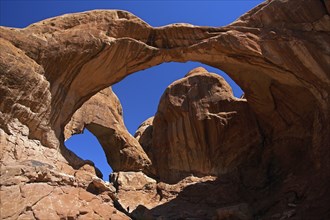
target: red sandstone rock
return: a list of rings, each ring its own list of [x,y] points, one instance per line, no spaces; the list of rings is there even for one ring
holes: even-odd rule
[[[153,157],[152,149],[153,151],[152,144],[152,139],[153,127],[153,123],[154,117],[150,117],[141,124],[136,132],[134,136],[139,142],[141,146],[151,160],[153,161],[155,159],[151,158]]]
[[[86,201],[76,197],[76,192],[86,191],[95,176],[93,171],[79,170],[85,163],[64,148],[62,135],[65,126],[75,112],[93,95],[132,73],[164,62],[177,61],[198,61],[222,69],[244,90],[246,99],[257,120],[262,139],[262,148],[244,162],[234,164],[238,167],[220,178],[222,184],[195,185],[202,188],[197,195],[196,187],[186,187],[177,195],[175,201],[150,209],[152,217],[162,213],[169,218],[185,218],[204,215],[203,210],[211,212],[224,207],[247,203],[254,217],[266,219],[286,218],[329,219],[330,177],[330,147],[330,131],[329,22],[329,2],[320,0],[275,0],[264,2],[228,26],[219,28],[199,27],[183,24],[154,28],[128,12],[120,11],[95,11],[61,16],[42,21],[22,29],[0,27],[0,131],[1,197],[1,219],[40,218],[109,218],[113,216],[126,217],[121,213],[115,213],[112,202],[100,194],[85,207]],[[34,191],[33,184],[46,184],[54,188],[53,192],[34,205],[29,203],[29,198],[22,198],[20,189],[29,183]],[[64,207],[57,205],[49,208],[55,201],[64,203]],[[70,211],[65,207],[72,204],[71,200],[77,202]],[[200,198],[209,198],[199,206]],[[37,161],[26,165],[23,161]],[[135,160],[127,164],[141,164]],[[201,211],[190,213],[186,210],[197,210]],[[128,158],[135,158],[132,153]],[[28,197],[34,194],[26,193]]]
[[[78,219],[96,219],[94,218],[107,219],[111,218],[130,219],[114,207],[115,190],[89,172],[84,171],[86,176],[76,175],[82,171],[77,170],[75,176],[64,173],[49,165],[36,161],[25,161],[25,162],[8,165],[1,167],[1,188],[0,192],[1,204],[1,219],[61,219],[65,218]],[[94,189],[100,189],[97,191],[91,191],[91,185],[94,185]],[[85,178],[88,174],[89,178]]]
[[[66,125],[64,133],[66,140],[73,134],[82,133],[85,127],[95,135],[101,144],[107,158],[107,160],[113,171],[137,171],[142,170],[150,165],[150,161],[148,157],[144,152],[137,140],[131,136],[124,125],[121,105],[117,97],[110,88],[106,88],[92,97],[79,108],[72,117],[70,122]]]
[[[162,181],[177,182],[181,179],[192,174],[198,176],[213,175],[218,176],[229,172],[236,168],[249,158],[253,154],[259,150],[261,145],[261,137],[256,119],[245,99],[238,99],[233,96],[231,88],[223,78],[218,75],[208,72],[202,68],[196,68],[187,74],[185,78],[176,81],[169,86],[163,94],[156,114],[153,123],[152,146],[152,152],[157,173]]]

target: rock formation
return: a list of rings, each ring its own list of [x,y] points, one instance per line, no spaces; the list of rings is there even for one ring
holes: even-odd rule
[[[201,178],[191,176],[181,180],[175,184],[169,184],[161,182],[157,182],[141,173],[124,172],[126,173],[119,172],[119,173],[113,175],[113,181],[118,184],[116,186],[118,190],[117,193],[119,203],[129,211],[131,216],[136,219],[155,219],[159,218],[172,219],[187,219],[191,218],[204,219],[211,219],[217,216],[216,210],[213,207],[217,205],[221,206],[221,200],[216,200],[225,195],[229,198],[232,191],[232,189],[222,187],[221,190],[228,190],[220,194],[220,190],[214,191],[219,185],[219,182],[215,181],[215,178],[211,176],[205,176]]]
[[[59,170],[51,165],[35,160],[24,160],[26,161],[8,164],[1,166],[1,189],[0,193],[1,203],[1,219],[98,219],[130,219],[114,207],[115,189],[114,187],[97,178],[92,166],[86,164],[75,170],[69,167],[63,167]]]
[[[158,110],[153,121],[152,148],[152,152],[157,172],[161,180],[175,183],[183,178],[192,174],[198,176],[214,175],[215,176],[226,173],[235,168],[256,152],[260,150],[262,140],[257,122],[245,99],[238,99],[233,96],[232,89],[223,78],[215,74],[209,73],[204,68],[196,68],[187,74],[185,78],[176,81],[169,86],[163,94],[159,104]]]
[[[137,139],[144,151],[152,161],[154,161],[153,156],[152,149],[153,151],[152,144],[153,125],[153,123],[154,117],[150,117],[141,124],[135,133],[134,137]]]
[[[287,218],[329,219],[330,189],[329,133],[330,127],[329,31],[330,9],[328,1],[320,0],[274,0],[264,2],[241,17],[233,23],[224,27],[201,27],[184,24],[177,24],[154,28],[132,14],[122,11],[95,11],[65,15],[39,22],[22,29],[0,27],[0,113],[1,219],[33,218],[44,219],[45,212],[53,218],[127,218],[127,211],[117,203],[117,199],[112,187],[96,177],[96,171],[89,162],[81,160],[64,147],[64,128],[76,111],[90,98],[98,92],[137,71],[165,62],[175,61],[179,62],[196,61],[216,67],[226,72],[244,90],[247,104],[254,115],[261,140],[260,150],[245,160],[234,158],[236,167],[223,174],[223,164],[212,164],[207,166],[213,174],[221,175],[208,189],[203,183],[188,186],[179,193],[174,200],[148,210],[138,208],[154,215],[157,210],[171,210],[175,213],[181,213],[175,209],[187,199],[186,192],[195,198],[190,204],[198,204],[198,198],[208,196],[212,191],[213,200],[205,201],[214,211],[218,219],[235,218],[283,219]],[[144,153],[141,160],[127,162],[133,170],[150,162]],[[161,171],[159,177],[171,180],[177,179]],[[170,167],[154,163],[155,171]],[[126,151],[121,159],[136,159],[135,154],[126,156]],[[198,175],[206,174],[207,170],[197,166]],[[180,167],[179,177],[187,176],[180,171],[192,170]],[[155,117],[153,133],[157,133]],[[200,186],[200,194],[193,194]],[[141,149],[138,145],[130,149]],[[125,166],[120,163],[118,170]],[[166,138],[170,145],[172,139]]]
[[[116,95],[112,92],[111,88],[106,88],[93,96],[78,109],[72,117],[70,121],[66,126],[64,132],[65,139],[68,139],[72,134],[82,133],[85,127],[95,135],[101,144],[107,158],[108,163],[115,172],[120,171],[137,171],[145,169],[150,165],[150,161],[144,152],[137,140],[130,135],[125,126],[123,120],[122,107]]]

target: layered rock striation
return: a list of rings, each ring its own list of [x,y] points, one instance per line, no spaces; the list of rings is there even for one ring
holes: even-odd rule
[[[164,181],[175,183],[187,176],[193,175],[200,176],[212,175],[217,176],[228,172],[236,168],[244,161],[256,152],[260,151],[262,140],[257,121],[246,100],[235,98],[229,85],[222,77],[216,74],[207,72],[204,68],[196,68],[188,73],[184,78],[174,82],[168,87],[162,96],[157,112],[153,121],[152,146],[152,153],[159,178]]]
[[[52,207],[49,211],[54,218],[127,218],[128,212],[119,205],[110,185],[97,178],[95,168],[89,163],[78,158],[64,147],[64,128],[78,109],[95,94],[135,72],[165,62],[197,61],[223,70],[244,90],[246,101],[231,98],[225,87],[211,86],[209,93],[190,100],[191,94],[183,88],[184,94],[179,94],[174,88],[185,87],[180,83],[172,85],[164,97],[153,123],[152,144],[144,142],[146,153],[129,137],[126,143],[122,143],[114,150],[133,149],[117,157],[108,161],[119,161],[118,170],[145,170],[144,166],[152,167],[159,178],[174,182],[190,173],[199,176],[210,174],[219,175],[220,183],[204,188],[204,184],[196,185],[206,190],[195,196],[202,197],[214,189],[214,200],[204,201],[215,209],[219,220],[229,217],[249,216],[266,219],[304,218],[309,219],[329,219],[330,178],[329,169],[330,118],[329,35],[329,2],[322,0],[274,0],[266,1],[250,11],[228,26],[215,28],[178,24],[157,28],[152,27],[137,17],[125,11],[94,11],[65,15],[39,22],[22,29],[0,27],[0,115],[1,219],[44,218],[44,207]],[[200,152],[186,150],[197,143],[182,144],[190,141],[183,134],[193,134],[192,128],[196,128],[201,136],[195,139],[202,142]],[[168,202],[159,207],[163,210],[172,210],[188,198],[179,192],[174,203]],[[182,159],[171,161],[170,155],[175,155],[164,148],[157,138],[163,136],[171,150],[176,150]],[[125,131],[108,123],[105,129],[94,128],[95,134],[101,136],[106,129],[124,132],[118,136],[127,137]],[[181,80],[193,87],[196,76],[192,74]],[[160,135],[156,133],[161,123],[173,126]],[[238,154],[227,157],[231,148],[227,141],[233,142]],[[239,146],[240,138],[245,141],[251,134],[256,134],[247,145]],[[235,126],[243,132],[237,139],[230,131]],[[241,114],[249,116],[243,120],[253,120],[248,124],[234,117]],[[219,153],[210,154],[206,149],[214,150],[215,143],[219,143]],[[189,114],[195,126],[188,126],[184,120]],[[202,161],[190,167],[198,152]],[[238,114],[216,115],[222,112],[230,112],[233,107]],[[170,162],[157,158],[163,152]],[[221,98],[215,90],[224,91],[225,98]],[[221,121],[228,122],[228,131],[225,125],[215,124]],[[173,175],[166,173],[165,168],[175,171]],[[222,189],[226,189],[233,192],[229,197]],[[154,217],[158,209],[150,207]],[[199,101],[207,99],[209,107]],[[74,202],[72,210],[64,209]],[[168,112],[163,107],[166,103],[170,107]],[[251,150],[253,154],[249,156],[243,153]],[[202,94],[208,89],[202,89],[197,92]],[[191,130],[178,132],[183,127]],[[53,201],[66,205],[59,207]],[[135,153],[143,153],[139,159]],[[102,126],[102,122],[97,122],[97,127]],[[97,209],[105,204],[105,209]],[[178,145],[172,140],[179,140]]]

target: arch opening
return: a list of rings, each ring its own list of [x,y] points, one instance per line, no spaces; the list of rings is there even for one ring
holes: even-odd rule
[[[217,176],[241,163],[241,156],[253,148],[258,149],[260,139],[254,116],[248,106],[246,99],[241,99],[243,91],[227,74],[220,70],[204,64],[192,61],[185,63],[166,63],[137,72],[127,77],[119,83],[113,85],[113,89],[121,101],[123,107],[126,125],[130,133],[136,138],[151,161],[155,176],[159,180],[171,183],[175,183],[190,175],[202,176],[209,175]],[[239,150],[236,156],[232,157],[233,161],[228,161],[224,158],[231,152],[230,146],[233,142],[233,149]],[[239,140],[232,137],[233,130],[239,130],[242,134]],[[245,141],[253,139],[251,146],[242,146],[241,141]],[[224,152],[218,150],[219,146]],[[217,164],[218,159],[223,160]]]
[[[82,159],[92,161],[94,164],[96,169],[98,169],[102,174],[102,179],[106,181],[109,181],[109,176],[113,171],[110,165],[108,164],[105,153],[101,145],[96,136],[87,129],[85,128],[82,132],[81,134],[75,134],[65,141],[65,145],[67,148],[73,152]]]
[[[236,82],[223,71],[217,68],[198,62],[189,61],[184,63],[176,62],[163,63],[135,73],[128,76],[116,84],[112,85],[113,90],[118,97],[122,105],[124,114],[124,122],[130,134],[134,135],[137,129],[142,122],[155,114],[157,110],[160,99],[167,87],[175,81],[183,78],[191,70],[198,67],[202,67],[210,72],[218,74],[226,80],[231,87],[236,98],[240,98],[243,94],[243,90],[236,84]]]
[[[152,160],[144,146],[140,145],[138,139],[132,137],[135,133],[143,121],[152,116],[155,116],[161,98],[167,87],[179,79],[183,79],[188,72],[198,67],[204,67],[208,72],[220,75],[232,88],[233,96],[237,98],[241,97],[243,93],[242,89],[224,72],[216,68],[197,62],[190,61],[185,63],[180,63],[174,62],[166,63],[143,70],[130,75],[118,83],[112,86],[115,93],[109,88],[102,90],[89,99],[74,115],[70,122],[66,127],[65,137],[68,138],[68,133],[79,133],[84,129],[81,139],[94,138],[94,143],[89,145],[89,151],[81,152],[80,146],[68,145],[73,141],[67,140],[66,144],[68,148],[84,159],[89,159],[95,162],[95,165],[100,168],[104,179],[108,178],[110,172],[108,168],[110,164],[115,172],[122,171],[140,170],[142,168],[137,166],[138,162],[126,162],[135,160],[129,156],[123,156],[120,152],[129,144],[134,151],[138,161],[141,155],[146,155],[147,159]],[[94,157],[94,150],[96,155],[102,154],[102,156]],[[86,156],[93,156],[93,158],[86,157],[84,152],[88,152]],[[121,105],[126,111],[124,116]],[[106,155],[107,163],[104,159]]]

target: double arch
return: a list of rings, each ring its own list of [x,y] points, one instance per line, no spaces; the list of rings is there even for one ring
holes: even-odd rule
[[[49,90],[37,92],[42,107],[36,107],[36,122],[26,121],[29,127],[35,128],[31,135],[40,140],[46,146],[54,147],[64,141],[62,133],[65,126],[75,111],[87,100],[99,91],[121,80],[129,74],[166,62],[178,62],[197,61],[223,70],[244,90],[250,106],[255,113],[266,140],[289,138],[311,139],[314,134],[311,130],[316,121],[328,121],[329,102],[323,102],[329,91],[329,79],[326,73],[327,67],[321,64],[326,58],[325,47],[314,48],[313,40],[316,34],[307,32],[302,36],[290,36],[288,32],[282,31],[276,22],[259,22],[256,18],[263,19],[263,13],[280,6],[275,3],[266,2],[251,11],[229,26],[216,28],[212,27],[200,27],[184,24],[176,24],[158,28],[154,28],[135,16],[125,11],[93,11],[56,17],[34,24],[24,29],[16,30],[1,27],[2,47],[13,54],[17,53],[22,57],[26,56],[35,68],[30,71],[35,74],[28,77],[42,77],[46,85],[41,88]],[[324,133],[313,143],[318,150],[323,145],[329,141],[329,137]],[[326,42],[326,36],[320,32],[317,36]],[[319,130],[328,130],[329,125],[320,125]],[[304,56],[297,54],[296,50],[305,51]],[[310,63],[318,64],[318,68],[313,68]],[[302,7],[308,7],[307,3],[301,2]],[[294,30],[301,27],[285,27]]]

